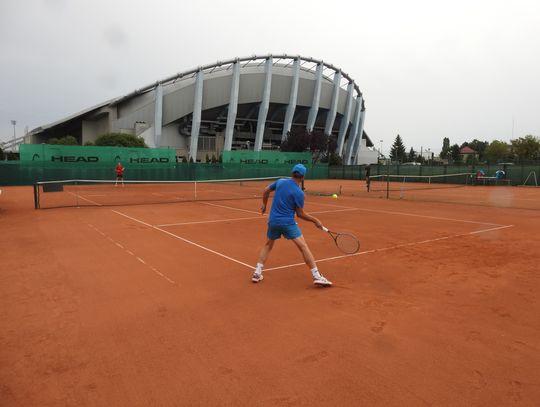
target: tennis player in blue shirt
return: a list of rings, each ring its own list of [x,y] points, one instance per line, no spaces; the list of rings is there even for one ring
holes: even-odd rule
[[[267,187],[264,191],[261,212],[265,213],[268,199],[272,191],[274,196],[269,218],[266,243],[261,250],[255,271],[252,277],[252,282],[257,283],[263,281],[263,267],[274,245],[275,241],[283,235],[287,240],[292,240],[302,253],[306,264],[312,273],[314,285],[329,287],[333,283],[320,274],[316,265],[315,260],[295,220],[294,216],[314,223],[318,228],[322,229],[323,225],[318,219],[304,212],[304,193],[301,187],[307,168],[301,164],[293,166],[291,179],[279,179]]]

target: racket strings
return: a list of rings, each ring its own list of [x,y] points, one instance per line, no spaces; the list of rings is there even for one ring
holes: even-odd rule
[[[360,244],[356,237],[352,235],[348,234],[339,234],[336,238],[336,243],[337,247],[345,253],[350,254],[356,253],[359,249]]]

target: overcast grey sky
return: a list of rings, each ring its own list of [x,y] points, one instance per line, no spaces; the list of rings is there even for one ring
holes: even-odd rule
[[[534,0],[372,1],[265,0],[194,1],[170,0],[0,0],[0,140],[13,137],[12,119],[17,120],[16,135],[22,135],[26,126],[32,129],[179,72],[205,64],[237,56],[271,53],[298,54],[322,59],[342,68],[356,80],[366,99],[366,131],[378,146],[383,139],[383,151],[387,152],[396,135],[401,134],[407,148],[440,150],[443,137],[449,137],[452,144],[477,138],[483,140],[507,140],[528,134],[540,135],[540,0]]]

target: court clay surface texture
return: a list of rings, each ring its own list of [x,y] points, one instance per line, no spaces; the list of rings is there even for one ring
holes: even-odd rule
[[[153,205],[33,210],[31,187],[7,187],[0,196],[0,406],[494,406],[540,406],[540,211],[512,207],[354,197],[306,196],[306,209],[331,229],[352,232],[362,240],[359,254],[344,257],[325,233],[303,221],[299,223],[324,275],[335,283],[329,290],[315,287],[298,251],[291,242],[277,241],[266,268],[264,282],[253,285],[249,279],[265,234],[266,217],[259,215],[260,200],[240,200]],[[540,190],[501,187],[505,196],[526,194],[526,200],[540,199]]]

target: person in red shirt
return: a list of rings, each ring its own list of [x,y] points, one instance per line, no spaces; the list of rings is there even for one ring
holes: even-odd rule
[[[124,175],[124,171],[125,169],[119,161],[115,169],[116,175],[116,179],[115,186],[117,186],[119,179],[121,182],[123,188],[124,185],[123,179]]]

